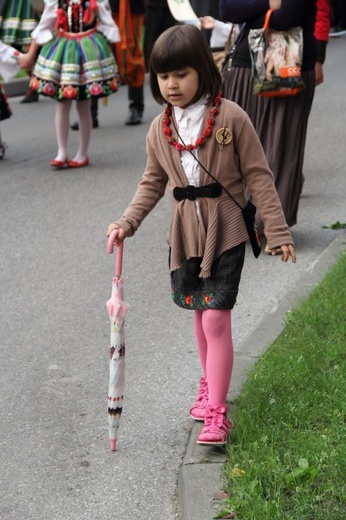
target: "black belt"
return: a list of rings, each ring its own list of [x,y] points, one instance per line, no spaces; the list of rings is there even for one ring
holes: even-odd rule
[[[186,199],[194,201],[199,197],[216,198],[221,194],[222,188],[220,184],[216,183],[213,183],[208,185],[198,187],[191,185],[189,185],[183,188],[181,187],[175,187],[173,190],[173,195],[176,200],[179,201]]]

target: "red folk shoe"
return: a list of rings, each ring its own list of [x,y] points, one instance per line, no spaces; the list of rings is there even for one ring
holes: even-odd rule
[[[208,403],[208,389],[207,380],[204,376],[200,380],[199,391],[194,405],[190,409],[190,416],[197,421],[204,421],[205,415],[205,410]]]
[[[205,412],[204,426],[201,430],[197,439],[197,443],[201,445],[210,445],[221,446],[226,444],[228,435],[233,427],[232,423],[227,418],[227,407],[223,405],[208,405]]]
[[[63,161],[58,159],[54,159],[50,161],[50,166],[55,168],[57,169],[61,169],[68,165],[68,158],[67,158]]]
[[[85,157],[87,158],[83,161],[81,161],[69,160],[67,163],[68,167],[71,168],[81,168],[89,165],[89,157]]]

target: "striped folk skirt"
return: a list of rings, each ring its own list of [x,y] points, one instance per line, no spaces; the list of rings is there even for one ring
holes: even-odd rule
[[[11,110],[7,100],[7,96],[0,83],[0,121],[7,119],[12,115],[12,111]]]
[[[38,22],[38,18],[31,6],[30,0],[5,0],[5,4],[0,16],[0,40],[17,48],[18,50],[25,51],[31,42],[31,33],[35,28]]]
[[[67,99],[83,100],[93,98],[105,97],[117,91],[118,87],[117,79],[118,73],[117,66],[111,49],[105,37],[94,29],[82,33],[74,34],[61,31],[57,37],[53,38],[50,42],[43,46],[36,62],[30,82],[30,87],[39,93],[53,98],[59,101]]]

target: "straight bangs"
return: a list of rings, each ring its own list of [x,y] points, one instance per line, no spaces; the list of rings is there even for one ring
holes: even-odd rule
[[[188,67],[196,70],[199,77],[199,89],[193,102],[197,102],[203,95],[210,95],[212,99],[216,96],[221,87],[221,77],[212,55],[209,45],[199,29],[191,24],[174,26],[163,32],[154,45],[151,55],[149,68],[150,72],[150,85],[154,99],[161,104],[167,103],[162,96],[158,85],[157,74],[181,70]]]
[[[191,67],[196,68],[195,55],[188,41],[183,41],[175,31],[171,36],[171,38],[167,38],[168,41],[162,45],[159,45],[160,41],[157,41],[157,48],[156,52],[152,52],[150,71],[154,74],[165,73],[177,70],[180,70],[187,67]]]

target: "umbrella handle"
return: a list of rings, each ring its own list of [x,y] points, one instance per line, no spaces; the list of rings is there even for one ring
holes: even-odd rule
[[[123,241],[117,246],[119,248],[118,249],[116,257],[115,276],[121,276],[122,271],[123,249]],[[114,229],[111,233],[108,240],[107,248],[107,252],[111,255],[114,251],[115,239],[118,234],[118,229]]]

